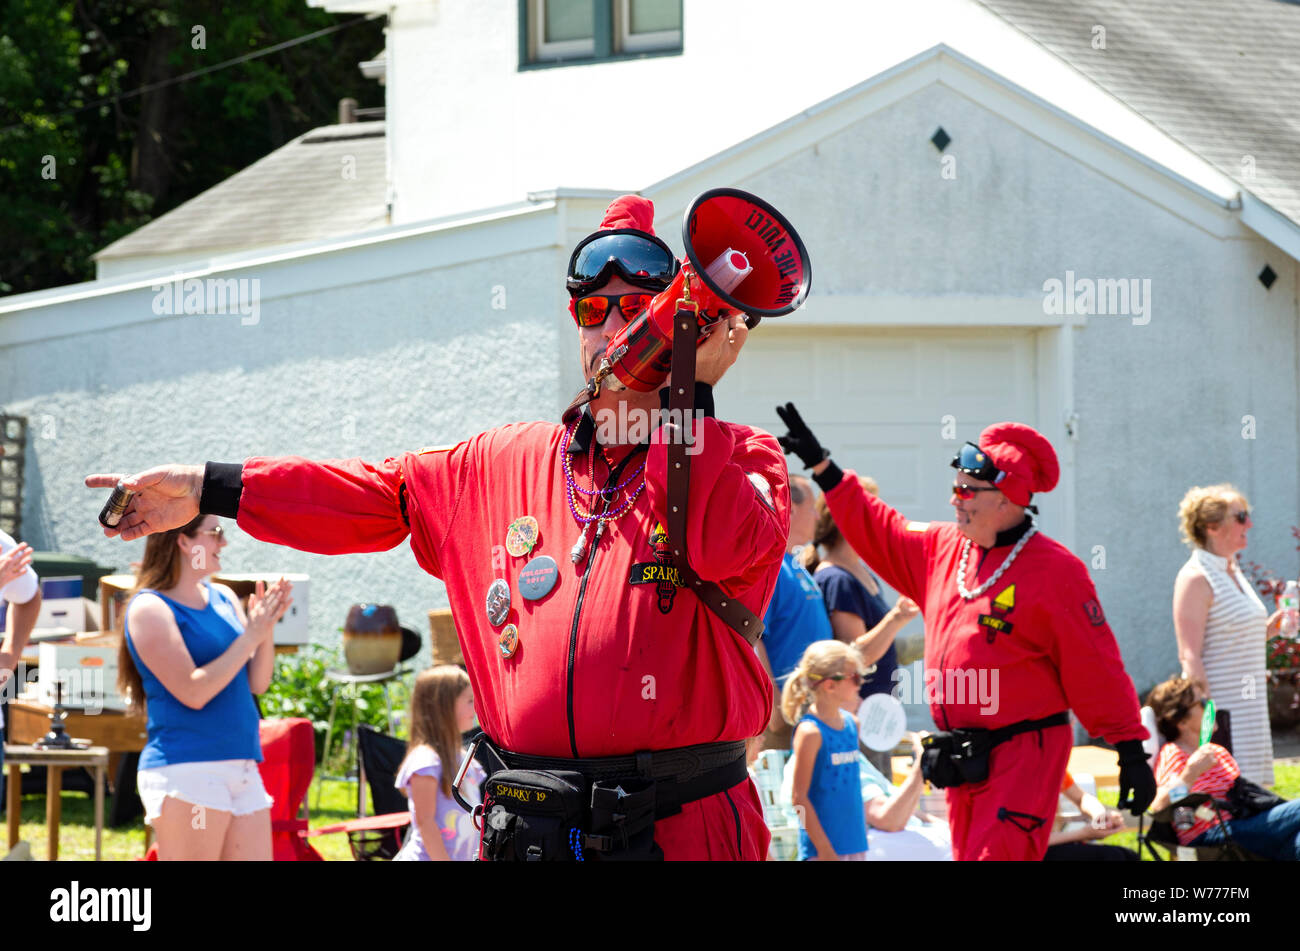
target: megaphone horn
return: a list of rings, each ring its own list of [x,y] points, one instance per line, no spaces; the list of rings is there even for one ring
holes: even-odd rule
[[[809,291],[812,267],[800,236],[779,211],[758,197],[736,188],[715,188],[702,193],[691,204],[684,215],[683,240],[689,262],[706,287],[728,307],[755,317],[776,317],[790,313],[803,303]],[[737,253],[753,268],[730,288],[717,281],[718,274],[731,276]]]
[[[667,378],[671,359],[673,317],[682,303],[689,300],[702,328],[737,312],[746,314],[751,328],[762,318],[783,316],[800,307],[810,291],[811,265],[801,238],[781,213],[757,196],[736,188],[716,188],[703,192],[691,202],[684,215],[683,232],[686,260],[668,288],[656,295],[644,311],[611,340],[605,353],[609,369],[627,388],[642,391],[654,390]]]

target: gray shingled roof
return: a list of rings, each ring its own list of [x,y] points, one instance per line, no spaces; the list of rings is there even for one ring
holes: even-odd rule
[[[185,251],[222,252],[281,245],[353,233],[387,225],[387,177],[384,122],[365,122],[322,127],[305,133],[222,182],[99,251],[95,258],[112,260]]]
[[[1300,223],[1300,4],[1286,0],[977,0],[986,7],[1055,54],[1292,221]],[[1093,49],[1094,25],[1105,27],[1105,49]],[[1247,155],[1254,158],[1254,177],[1247,168]]]

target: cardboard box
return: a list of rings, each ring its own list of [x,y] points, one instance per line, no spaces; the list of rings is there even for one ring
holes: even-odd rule
[[[43,599],[34,627],[33,634],[62,630],[69,634],[88,629],[95,623],[93,603],[81,597],[75,597]]]
[[[277,645],[303,645],[309,643],[309,611],[310,577],[306,574],[277,572],[223,573],[211,575],[211,581],[229,586],[240,599],[247,611],[248,598],[255,590],[257,581],[262,580],[268,587],[282,576],[292,584],[292,605],[276,625],[273,641]]]
[[[465,666],[464,660],[452,614],[449,609],[433,609],[428,612],[431,635],[431,665],[452,665]]]
[[[127,704],[117,689],[118,663],[118,651],[116,647],[95,647],[48,643],[39,645],[39,669],[38,690],[40,701],[48,706],[56,702],[55,683],[62,683],[62,701],[64,705],[98,712],[102,710],[123,711]]]

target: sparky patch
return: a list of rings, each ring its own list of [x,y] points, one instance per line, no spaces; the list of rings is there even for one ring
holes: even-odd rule
[[[634,585],[667,583],[679,588],[684,586],[679,570],[675,566],[651,562],[632,564],[628,583]]]
[[[1090,599],[1082,604],[1082,606],[1090,624],[1095,627],[1100,627],[1106,623],[1104,613],[1099,603],[1096,599]]]
[[[1010,634],[1013,628],[1013,624],[1001,617],[986,614],[979,616],[979,623],[985,629],[988,643],[993,644],[998,633]]]
[[[757,473],[746,473],[747,477],[759,497],[769,509],[775,511],[775,507],[770,484],[766,478]]]

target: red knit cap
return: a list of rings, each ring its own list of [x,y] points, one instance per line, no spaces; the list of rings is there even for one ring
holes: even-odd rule
[[[1059,463],[1055,452],[1049,441],[1038,431],[1029,426],[1013,422],[1003,422],[989,426],[981,433],[978,445],[990,458],[998,470],[1006,475],[996,484],[1007,499],[1016,505],[1027,506],[1032,493],[1051,491],[1059,481]]]
[[[651,200],[635,195],[625,195],[616,199],[607,207],[603,220],[597,230],[636,229],[654,236],[653,222],[654,216],[654,206]]]

